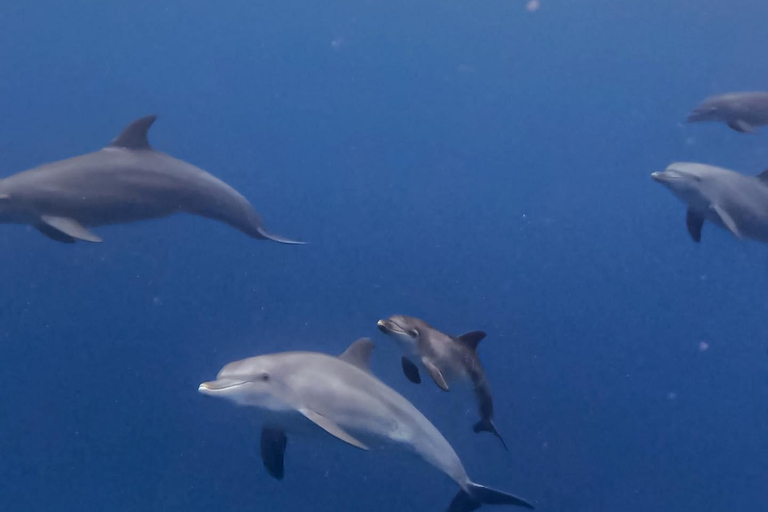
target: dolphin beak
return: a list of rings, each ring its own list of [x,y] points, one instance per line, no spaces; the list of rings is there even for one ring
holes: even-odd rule
[[[664,181],[664,179],[663,172],[653,172],[651,175],[652,179],[658,182],[660,182]]]
[[[384,320],[380,320],[377,322],[377,326],[380,331],[384,333],[388,333],[390,329],[389,329],[387,324]]]

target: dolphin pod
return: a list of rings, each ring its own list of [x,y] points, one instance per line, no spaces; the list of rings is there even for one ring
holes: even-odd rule
[[[51,239],[63,243],[72,243],[76,241],[101,242],[101,238],[87,228],[164,217],[176,213],[186,212],[223,222],[254,238],[289,244],[302,243],[272,234],[266,231],[259,216],[249,202],[236,190],[219,179],[193,165],[152,149],[146,136],[157,116],[151,115],[134,121],[106,147],[98,151],[36,167],[0,180],[0,222],[31,225]]]
[[[454,480],[459,488],[447,512],[472,512],[484,504],[511,505],[533,509],[532,505],[524,499],[477,484],[470,479],[454,449],[433,424],[404,397],[382,382],[371,373],[369,362],[374,345],[370,339],[361,339],[353,343],[339,358],[316,352],[289,352],[259,356],[229,363],[218,374],[216,380],[202,383],[198,389],[203,394],[227,399],[237,404],[258,408],[264,413],[260,444],[263,464],[271,476],[281,480],[284,475],[284,457],[289,435],[305,434],[312,430],[325,432],[336,439],[363,450],[392,450],[413,453]]]

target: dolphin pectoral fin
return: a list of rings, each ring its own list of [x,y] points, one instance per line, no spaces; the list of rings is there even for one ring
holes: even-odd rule
[[[416,384],[421,384],[421,379],[418,367],[411,360],[404,356],[401,358],[402,368],[404,373],[408,380]]]
[[[742,239],[743,237],[738,228],[734,220],[726,210],[717,204],[713,204],[711,207],[718,215],[724,224],[731,233],[739,239]]]
[[[34,226],[41,233],[47,237],[53,240],[61,243],[72,244],[76,242],[75,238],[72,237],[54,228],[47,224],[41,223]]]
[[[422,362],[430,375],[439,388],[446,392],[449,391],[449,387],[444,377],[441,372],[430,360],[426,359],[422,359]]]
[[[102,242],[102,239],[87,229],[74,219],[65,217],[49,216],[45,215],[41,217],[42,222],[52,229],[60,232],[72,238],[97,243]]]
[[[686,213],[686,225],[689,233],[692,238],[695,242],[701,242],[701,234],[704,221],[704,216],[697,212],[689,208]]]
[[[312,410],[304,408],[302,408],[298,411],[308,419],[327,432],[337,438],[351,445],[363,450],[368,450],[368,447],[345,431],[337,424],[325,416]]]
[[[755,127],[743,120],[738,119],[734,120],[730,120],[727,124],[730,128],[738,132],[743,133],[754,133],[758,130]]]
[[[284,476],[284,456],[287,444],[287,437],[284,431],[280,429],[272,427],[264,426],[261,431],[260,443],[261,455],[263,464],[270,476],[278,480],[282,480]]]

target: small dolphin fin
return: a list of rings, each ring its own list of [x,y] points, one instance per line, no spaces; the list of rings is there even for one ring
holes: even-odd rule
[[[740,239],[743,238],[734,220],[726,210],[717,204],[713,204],[711,207],[718,215],[722,221],[729,231],[731,231],[733,235]]]
[[[523,507],[529,509],[534,509],[533,505],[523,499],[510,494],[487,487],[472,482],[466,483],[466,489],[461,489],[454,498],[449,507],[447,512],[471,512],[480,508],[483,504],[500,505],[511,505]]]
[[[43,223],[40,223],[34,226],[38,231],[47,237],[53,240],[61,243],[72,244],[76,242],[76,239],[58,230],[47,224]]]
[[[102,242],[102,239],[87,229],[74,219],[66,217],[62,217],[43,215],[41,218],[42,222],[51,228],[75,239],[97,243]]]
[[[372,340],[368,338],[360,338],[351,344],[338,358],[370,373],[371,372],[370,363],[371,354],[375,346]]]
[[[461,335],[456,338],[460,343],[472,351],[476,351],[479,343],[482,340],[486,337],[486,333],[482,331],[474,331]]]
[[[768,184],[768,169],[761,173],[756,176],[762,183],[767,184]],[[0,200],[4,197],[0,196]]]
[[[308,419],[327,432],[337,438],[351,445],[364,450],[368,450],[368,447],[345,431],[337,424],[330,419],[312,410],[304,408],[300,408],[298,411]]]
[[[704,216],[697,212],[689,208],[686,213],[686,225],[689,233],[692,238],[695,242],[701,242],[701,234],[704,221]]]
[[[278,235],[272,234],[268,232],[262,227],[258,227],[256,230],[257,235],[254,237],[273,241],[281,244],[300,245],[305,245],[306,242],[289,239]]]
[[[422,361],[423,365],[434,381],[443,391],[449,391],[449,387],[446,381],[439,368],[431,361],[429,359],[423,358]]]
[[[754,133],[758,130],[754,126],[745,121],[740,119],[732,120],[727,123],[730,128],[738,132],[743,133]]]
[[[148,132],[150,128],[155,121],[157,117],[156,115],[149,115],[134,121],[126,127],[120,135],[111,141],[108,147],[115,147],[136,150],[147,150],[151,149],[148,140]]]
[[[280,429],[272,427],[264,426],[261,431],[260,443],[261,455],[263,464],[270,476],[278,480],[282,480],[284,476],[284,456],[287,445],[287,437],[284,431]]]
[[[494,434],[501,442],[505,450],[509,451],[507,446],[503,438],[498,431],[495,425],[491,419],[482,419],[473,425],[473,432],[477,433],[484,432],[488,432]]]
[[[413,363],[408,357],[402,356],[401,361],[403,371],[408,380],[416,384],[421,384],[421,379],[419,370],[415,363]]]

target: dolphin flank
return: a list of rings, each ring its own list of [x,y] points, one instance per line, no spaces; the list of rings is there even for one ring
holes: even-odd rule
[[[725,122],[731,129],[743,133],[753,133],[757,131],[757,127],[768,124],[768,91],[758,91],[754,92],[738,92],[709,97],[692,111],[687,118],[687,122],[691,123],[713,121]]]
[[[415,358],[431,377],[440,389],[449,391],[449,382],[456,380],[469,381],[472,385],[481,418],[473,427],[474,432],[489,432],[495,435],[507,450],[507,445],[495,426],[493,419],[493,402],[489,386],[477,352],[478,343],[487,336],[483,331],[474,331],[455,337],[442,333],[421,319],[403,315],[393,315],[387,319],[378,321],[377,325],[380,331],[396,340],[404,354],[401,361],[404,373],[408,379],[417,384],[421,382],[419,368],[410,358]]]
[[[471,481],[453,448],[428,419],[405,398],[376,378],[370,371],[369,362],[374,345],[368,338],[355,341],[339,358],[315,352],[288,352],[254,357],[230,363],[221,370],[215,381],[202,383],[198,389],[203,394],[223,397],[241,405],[259,407],[264,413],[261,443],[262,460],[269,474],[278,480],[284,476],[284,456],[289,434],[324,431],[339,440],[363,450],[376,449],[400,450],[415,454],[453,479],[461,487],[448,508],[448,512],[472,512],[484,504],[513,505],[533,509],[532,505],[521,498],[477,484]]]
[[[665,171],[652,173],[652,178],[665,186],[688,205],[686,216],[687,228],[694,242],[699,242],[704,221],[709,221],[718,226],[729,231],[739,239],[748,238],[768,243],[768,170],[757,176],[746,176],[723,168],[697,163],[679,162],[669,165]]]
[[[87,228],[91,227],[164,217],[176,213],[186,212],[223,222],[254,238],[292,244],[302,243],[268,233],[251,204],[232,187],[199,168],[150,148],[147,135],[157,116],[151,115],[134,121],[106,147],[98,151],[36,167],[0,180],[0,222],[31,225],[48,237],[63,244],[78,241],[101,242],[101,238]]]

